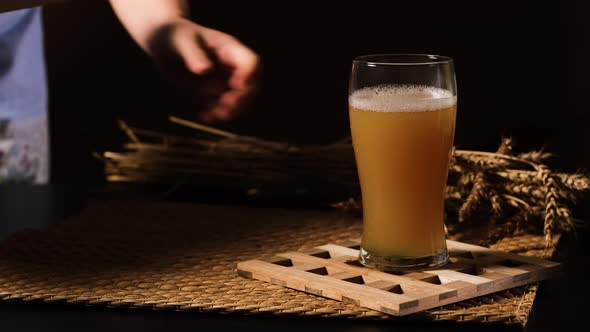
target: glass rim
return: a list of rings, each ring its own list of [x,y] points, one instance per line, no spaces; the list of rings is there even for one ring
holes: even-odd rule
[[[454,62],[451,57],[433,54],[393,53],[385,53],[383,54],[373,54],[358,56],[353,59],[353,64],[360,64],[370,66],[408,66],[431,65],[449,64]],[[403,60],[405,57],[406,61]],[[414,60],[410,59],[414,58]]]

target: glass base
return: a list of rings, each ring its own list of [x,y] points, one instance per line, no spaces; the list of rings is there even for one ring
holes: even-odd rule
[[[413,258],[387,257],[374,255],[367,251],[361,247],[359,255],[359,262],[363,265],[367,267],[389,272],[401,272],[414,271],[438,268],[446,264],[450,258],[446,249],[435,255]]]

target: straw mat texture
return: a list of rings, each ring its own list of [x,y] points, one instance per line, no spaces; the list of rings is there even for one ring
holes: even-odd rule
[[[534,300],[538,285],[525,286],[435,309],[403,318],[393,317],[361,307],[303,293],[271,284],[238,276],[235,270],[237,262],[285,251],[296,250],[360,237],[362,226],[360,219],[338,212],[324,211],[251,208],[137,201],[100,202],[90,206],[79,215],[49,229],[24,231],[9,238],[0,245],[0,300],[62,302],[85,305],[214,312],[233,314],[289,316],[312,316],[366,320],[398,320],[496,322],[508,324],[525,324]],[[543,236],[526,235],[521,237],[506,238],[491,246],[495,249],[540,257],[544,247]]]

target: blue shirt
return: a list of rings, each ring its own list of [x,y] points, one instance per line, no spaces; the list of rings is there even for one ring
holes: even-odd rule
[[[0,13],[0,182],[9,181],[13,182],[46,183],[49,177],[49,159],[47,111],[48,107],[46,75],[44,58],[41,8],[34,8],[4,13]]]

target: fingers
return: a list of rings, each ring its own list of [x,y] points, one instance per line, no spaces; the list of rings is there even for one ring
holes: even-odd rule
[[[234,90],[229,90],[223,93],[212,106],[210,110],[201,114],[201,120],[210,123],[219,120],[225,121],[230,120],[236,117],[248,102],[253,93],[248,90]]]
[[[173,44],[181,57],[188,71],[199,76],[201,80],[199,90],[203,92],[201,96],[213,102],[206,112],[200,115],[202,121],[210,123],[220,120],[229,120],[238,115],[252,95],[256,87],[256,77],[259,67],[259,58],[253,51],[241,43],[234,37],[219,31],[199,26],[191,23],[186,30],[180,29],[174,39]]]
[[[211,29],[207,29],[202,35],[204,44],[209,47],[210,52],[219,66],[218,70],[223,70],[227,76],[225,76],[226,90],[217,97],[209,111],[201,114],[201,120],[211,123],[220,120],[225,121],[230,120],[237,116],[247,103],[254,93],[256,89],[256,76],[259,69],[259,58],[254,52],[233,37],[224,33]]]
[[[236,89],[249,89],[254,83],[256,74],[259,68],[260,60],[256,53],[235,38],[219,31],[209,29],[202,35],[205,41],[211,48],[220,64],[228,68],[230,72],[230,76],[228,82],[230,87]]]
[[[228,45],[225,52],[220,55],[220,60],[232,69],[229,84],[233,89],[248,89],[254,83],[254,79],[258,69],[259,63],[258,56],[248,48],[236,41],[237,44],[232,46]]]
[[[192,34],[190,37],[182,36],[178,36],[175,45],[187,69],[191,72],[198,75],[206,75],[214,69],[214,65],[204,49],[201,46],[197,39]]]

